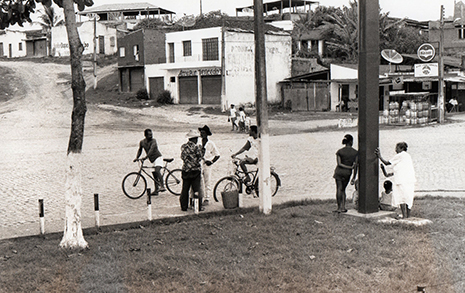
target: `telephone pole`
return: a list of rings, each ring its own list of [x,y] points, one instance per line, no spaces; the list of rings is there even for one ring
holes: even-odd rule
[[[359,123],[358,127],[359,143],[359,212],[364,214],[378,212],[378,177],[379,171],[378,160],[374,152],[379,143],[379,111],[378,107],[379,91],[379,5],[378,0],[359,0],[359,62],[358,71],[359,93]]]
[[[445,101],[444,92],[444,64],[443,60],[444,40],[444,18],[445,10],[443,5],[441,5],[440,16],[440,35],[438,60],[439,74],[438,97],[438,110],[439,114],[438,121],[440,123],[444,123],[445,115],[445,110],[444,105]]]
[[[269,142],[268,123],[267,98],[265,44],[265,36],[263,12],[263,0],[254,0],[254,24],[255,46],[255,78],[256,98],[257,124],[260,138],[259,139],[260,143],[259,156],[259,185],[260,201],[259,210],[265,214],[270,214],[272,209],[270,182],[270,161]]]

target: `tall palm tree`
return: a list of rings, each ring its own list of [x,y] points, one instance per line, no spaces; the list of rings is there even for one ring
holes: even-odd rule
[[[38,21],[38,22],[46,33],[48,42],[48,53],[51,57],[52,55],[52,47],[51,32],[52,28],[63,23],[63,20],[61,15],[56,13],[56,12],[53,7],[53,6],[48,7],[44,5],[44,11],[39,11],[42,13],[39,17],[40,21]]]

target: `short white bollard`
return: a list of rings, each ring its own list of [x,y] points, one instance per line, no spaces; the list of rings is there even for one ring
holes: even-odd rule
[[[194,196],[193,200],[194,204],[194,214],[199,214],[199,197],[198,199],[199,194],[198,192],[194,192]]]
[[[149,187],[147,190],[147,204],[148,220],[151,221],[152,221],[152,215],[151,198],[151,190]]]
[[[44,226],[45,222],[44,217],[44,201],[43,199],[39,199],[39,208],[40,226],[40,234],[45,234],[45,230]]]
[[[99,196],[96,192],[94,195],[94,202],[95,220],[95,224],[98,229],[100,226],[99,208]]]

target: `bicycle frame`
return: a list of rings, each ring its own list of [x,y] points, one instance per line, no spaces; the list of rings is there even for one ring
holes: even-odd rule
[[[147,166],[144,165],[144,161],[140,160],[142,161],[139,161],[140,166],[139,171],[138,171],[141,176],[143,176],[142,173],[144,173],[151,179],[155,182],[155,178],[148,172],[144,169],[151,169],[155,170],[155,167]],[[165,173],[170,173],[168,172],[172,171],[167,168],[168,162],[166,161],[164,161],[164,166],[161,167],[161,174],[164,179]]]

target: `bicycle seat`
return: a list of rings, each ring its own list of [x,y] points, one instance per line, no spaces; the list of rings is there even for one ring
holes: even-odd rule
[[[169,162],[168,163],[173,161],[175,159],[173,158],[165,158],[163,159],[165,162]]]

